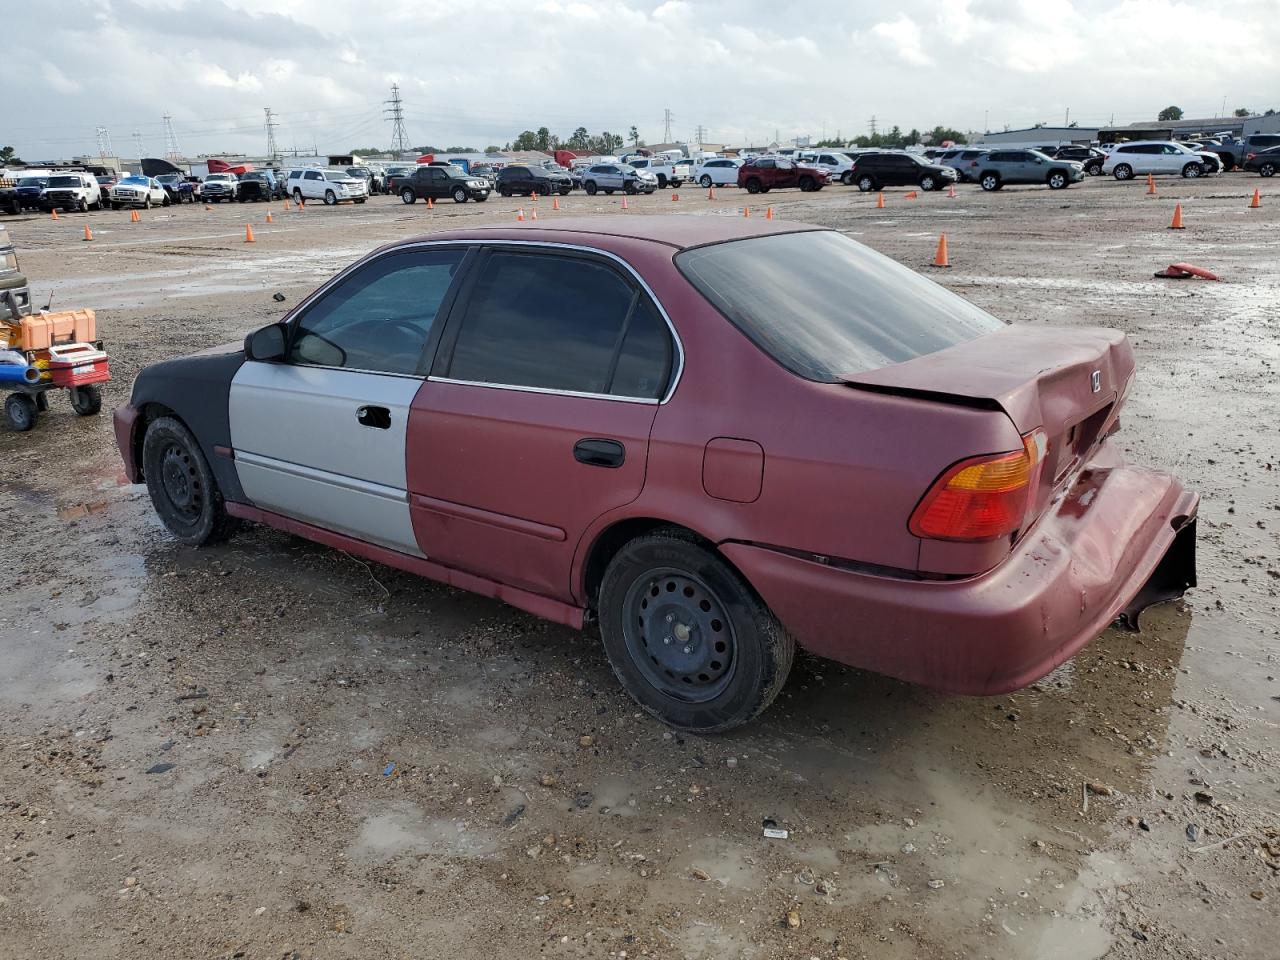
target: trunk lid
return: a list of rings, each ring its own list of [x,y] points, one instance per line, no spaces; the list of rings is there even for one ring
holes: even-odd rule
[[[1113,426],[1133,375],[1134,360],[1131,346],[1122,332],[1103,328],[1068,328],[1011,326],[979,338],[899,364],[844,377],[844,382],[855,388],[950,403],[1004,410],[1022,435],[1042,428],[1047,440],[1040,480],[1031,512],[1038,517],[1048,505],[1055,491],[1082,465]],[[998,451],[974,451],[975,456]]]

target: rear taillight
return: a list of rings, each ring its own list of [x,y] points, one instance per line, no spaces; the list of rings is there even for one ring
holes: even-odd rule
[[[1037,430],[1023,436],[1023,450],[967,459],[953,465],[938,478],[913,512],[909,525],[911,532],[920,538],[972,542],[990,541],[1009,535],[1024,526],[1033,507],[1032,494],[1038,483],[1047,443],[1045,432]]]

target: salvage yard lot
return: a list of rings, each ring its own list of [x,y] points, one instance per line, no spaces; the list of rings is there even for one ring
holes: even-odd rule
[[[1273,957],[1280,930],[1279,675],[1280,423],[1280,197],[1246,209],[1257,178],[1233,175],[1145,187],[1097,179],[1051,194],[1043,187],[886,197],[886,209],[848,187],[751,197],[751,213],[830,225],[924,272],[944,231],[954,267],[932,275],[998,316],[1021,323],[1118,326],[1133,340],[1140,367],[1117,441],[1131,460],[1169,470],[1201,492],[1199,586],[1182,604],[1149,610],[1140,635],[1111,630],[1046,680],[997,699],[947,697],[803,656],[774,708],[746,729],[708,739],[674,734],[639,713],[616,683],[595,637],[544,623],[500,605],[262,528],[205,551],[182,549],[163,532],[141,487],[125,486],[107,417],[76,419],[60,397],[31,434],[0,433],[0,504],[8,587],[0,621],[0,958],[248,957],[877,957]],[[623,198],[573,194],[556,214],[549,200],[403,206],[397,199],[292,212],[257,205],[106,214],[7,220],[37,303],[95,307],[113,365],[104,408],[122,404],[143,365],[237,338],[275,318],[328,275],[383,242],[422,232],[514,218],[617,213]],[[744,191],[628,198],[630,213],[741,216]],[[1225,282],[1153,280],[1151,273],[1179,260],[1214,270]],[[766,819],[789,831],[787,840],[762,837]],[[1188,229],[1166,229],[1178,200]]]

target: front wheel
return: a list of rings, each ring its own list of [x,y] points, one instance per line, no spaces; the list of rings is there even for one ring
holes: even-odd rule
[[[669,181],[665,174],[659,174],[657,178],[658,182],[658,187],[661,189],[666,189]],[[678,186],[678,184],[671,184],[674,186]]]
[[[588,181],[584,186],[585,191],[589,196],[593,196],[597,193],[598,187],[594,181]]]
[[[712,178],[708,175],[703,174],[699,181],[701,187],[709,189],[713,186]]]
[[[1275,163],[1270,162],[1265,162],[1259,168],[1259,172],[1260,176],[1269,178],[1275,175],[1276,169]]]
[[[1185,165],[1181,171],[1184,178],[1190,179],[1197,178],[1203,175],[1204,169],[1202,164],[1196,162],[1192,162]]]
[[[25,432],[30,430],[34,427],[37,416],[37,406],[33,398],[25,394],[13,393],[6,398],[4,406],[6,416],[13,430],[19,432]]]
[[[1113,170],[1113,175],[1116,180],[1121,181],[1126,181],[1132,179],[1133,175],[1133,168],[1127,164],[1119,164]]]
[[[95,385],[72,387],[69,392],[71,404],[75,413],[81,416],[88,416],[95,415],[101,411],[102,397],[100,388]]]
[[[181,422],[171,417],[161,417],[148,424],[143,443],[143,472],[151,500],[163,524],[179,541],[192,546],[200,546],[223,539],[233,531],[236,522],[226,514],[222,497],[210,468],[195,438]]]
[[[929,192],[937,189],[937,183],[933,176],[929,175],[925,175],[920,181],[920,186],[923,191]]]
[[[326,190],[324,196],[324,201],[325,205],[336,205],[338,201],[336,194],[333,190]]]
[[[803,192],[814,192],[818,189],[818,185],[815,179],[811,177],[802,177],[798,183],[799,189]]]
[[[672,530],[638,538],[625,545],[611,561],[604,576],[599,597],[600,627],[607,656],[624,689],[649,713],[673,727],[705,733],[727,730],[751,721],[770,705],[783,686],[794,657],[794,641],[748,583],[713,551],[687,532]]]
[[[980,184],[983,190],[988,191],[994,191],[1000,189],[1001,182],[998,176],[991,173],[983,175],[980,180]]]
[[[466,202],[468,198],[466,190],[463,187],[459,187],[454,190],[452,195],[455,203],[461,204]]]
[[[745,185],[748,193],[751,194],[758,194],[762,192],[762,182],[757,178],[749,178]]]
[[[1065,173],[1056,171],[1049,174],[1048,181],[1048,186],[1052,189],[1063,189],[1067,187],[1069,183],[1068,179]]]

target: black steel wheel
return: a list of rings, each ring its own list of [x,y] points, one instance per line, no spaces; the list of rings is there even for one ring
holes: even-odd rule
[[[143,443],[143,473],[153,505],[166,528],[180,541],[189,545],[198,546],[224,539],[234,529],[235,521],[226,514],[221,494],[208,464],[195,438],[181,422],[171,417],[161,417],[148,424]]]
[[[599,597],[600,628],[608,657],[623,687],[648,712],[671,726],[705,732],[723,731],[750,721],[770,705],[784,683],[794,655],[794,643],[756,593],[715,551],[684,530],[669,530],[634,539],[618,552],[604,574]]]
[[[6,416],[13,430],[17,432],[25,432],[30,430],[34,427],[37,417],[37,407],[33,398],[25,394],[13,393],[6,398],[4,406]]]
[[[102,397],[100,388],[95,385],[72,387],[69,392],[71,404],[75,413],[81,416],[87,416],[94,415],[100,412],[102,404]]]

